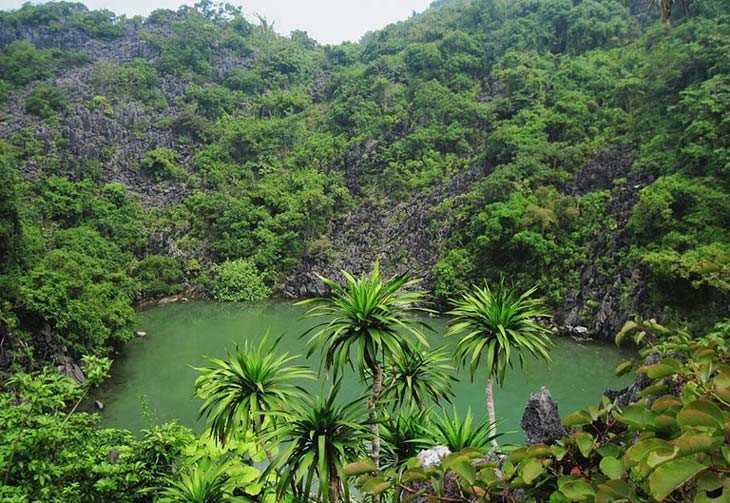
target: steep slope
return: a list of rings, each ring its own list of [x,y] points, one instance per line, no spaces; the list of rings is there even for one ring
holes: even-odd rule
[[[280,294],[298,296],[321,293],[315,273],[336,277],[343,268],[359,273],[378,259],[389,272],[409,270],[422,277],[440,307],[473,284],[505,275],[523,288],[536,284],[568,331],[583,325],[596,337],[609,338],[630,315],[661,316],[670,322],[707,326],[727,315],[730,228],[728,16],[718,0],[693,3],[689,18],[678,12],[670,32],[635,1],[627,8],[623,1],[477,0],[469,2],[443,2],[415,18],[367,35],[360,43],[321,47],[301,31],[281,38],[267,24],[251,25],[235,8],[207,4],[130,19],[68,3],[52,3],[0,14],[0,95],[4,101],[0,133],[0,166],[4,181],[1,260],[3,364],[48,361],[57,353],[99,352],[127,338],[132,302],[189,291],[215,293],[221,265],[243,260],[244,281],[263,282]]]

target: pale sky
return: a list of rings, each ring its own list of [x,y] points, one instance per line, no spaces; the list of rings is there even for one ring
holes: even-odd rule
[[[391,23],[407,19],[414,11],[421,12],[427,8],[432,0],[227,0],[231,4],[241,6],[248,19],[255,20],[252,13],[257,13],[275,23],[274,27],[277,32],[287,34],[293,29],[308,31],[309,36],[323,44],[359,40],[366,32],[382,28]],[[181,4],[193,5],[198,0],[80,0],[91,9],[106,8],[118,14],[125,14],[129,17],[136,15],[146,16],[152,11],[159,8],[177,9]],[[0,0],[0,10],[18,9],[27,0]],[[31,1],[35,4],[44,2]]]

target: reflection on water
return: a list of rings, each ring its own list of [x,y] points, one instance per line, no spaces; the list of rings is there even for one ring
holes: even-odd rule
[[[193,368],[206,365],[203,356],[225,357],[226,352],[248,339],[259,340],[268,329],[274,337],[282,336],[279,351],[302,355],[302,361],[318,371],[320,362],[317,353],[305,362],[306,340],[298,336],[315,324],[316,320],[302,319],[303,309],[282,301],[263,301],[254,303],[227,304],[208,302],[193,302],[153,307],[138,311],[135,330],[147,332],[147,337],[131,340],[120,354],[115,356],[111,380],[92,397],[104,403],[103,425],[129,429],[135,432],[150,426],[150,421],[163,422],[177,418],[179,422],[200,432],[204,423],[196,421],[200,400],[193,396],[194,381],[198,374]],[[503,420],[501,431],[518,430],[522,411],[530,394],[545,385],[559,404],[562,415],[598,401],[604,388],[625,386],[626,380],[619,382],[613,375],[614,368],[623,358],[613,346],[577,343],[570,339],[560,338],[551,353],[552,362],[529,361],[527,371],[509,370],[504,388],[495,390],[496,412]],[[470,382],[468,369],[458,372],[459,382],[455,383],[455,405],[463,415],[469,406],[476,414],[486,414],[484,395],[486,375],[477,376],[474,383]],[[453,348],[458,338],[442,339],[446,320],[437,318],[426,320],[436,331],[427,335],[433,347],[445,343]],[[366,389],[351,372],[346,374],[350,381],[343,383],[343,392],[350,397],[362,393]],[[301,385],[315,393],[323,387],[322,382],[302,381]],[[508,440],[521,441],[521,435],[514,434]]]

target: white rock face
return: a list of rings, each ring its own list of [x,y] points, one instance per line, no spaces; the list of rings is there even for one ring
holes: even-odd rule
[[[416,457],[422,462],[422,467],[427,468],[427,467],[440,464],[441,459],[448,455],[452,453],[447,447],[443,446],[435,446],[435,447],[420,452]]]

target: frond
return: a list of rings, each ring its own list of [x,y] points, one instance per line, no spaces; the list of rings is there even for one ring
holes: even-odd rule
[[[521,368],[525,361],[524,355],[528,353],[537,358],[549,361],[548,349],[554,345],[549,336],[551,331],[538,323],[535,319],[549,316],[540,301],[532,297],[536,290],[535,286],[522,293],[518,293],[514,288],[507,287],[503,279],[492,289],[487,283],[481,288],[476,287],[460,299],[453,301],[454,307],[449,313],[452,317],[446,335],[448,336],[466,333],[457,344],[455,355],[461,366],[469,366],[473,379],[485,355],[487,376],[493,376],[500,386],[504,383],[506,368],[511,365],[514,352]]]
[[[227,359],[207,358],[212,367],[196,368],[202,374],[196,379],[195,394],[204,400],[197,417],[205,417],[212,436],[224,445],[227,438],[234,430],[246,431],[251,428],[257,434],[263,425],[264,413],[274,409],[296,397],[304,395],[296,381],[303,379],[313,379],[314,375],[307,367],[300,365],[292,365],[292,361],[299,357],[286,354],[277,355],[275,351],[280,339],[268,346],[268,332],[256,347],[246,341],[241,350],[237,345],[233,354],[227,352]]]
[[[336,376],[347,366],[358,370],[361,375],[373,370],[375,366],[402,353],[405,344],[414,340],[426,344],[416,321],[407,313],[424,310],[416,305],[424,302],[424,292],[410,290],[417,282],[404,274],[394,276],[385,280],[381,279],[377,262],[370,274],[363,273],[358,278],[343,270],[345,284],[341,285],[324,277],[319,278],[331,289],[331,297],[308,299],[297,304],[311,306],[305,313],[306,317],[327,316],[330,320],[321,324],[302,335],[311,334],[307,342],[309,356],[319,349],[323,352],[322,365],[326,371],[333,370]]]
[[[454,369],[450,359],[445,350],[445,346],[441,346],[432,350],[424,350],[418,345],[405,347],[403,351],[386,366],[382,399],[390,402],[391,407],[395,409],[409,403],[414,403],[423,408],[428,399],[438,403],[442,400],[449,401],[453,395],[452,384],[456,379],[451,373]]]
[[[341,405],[337,399],[340,387],[338,381],[326,395],[320,395],[314,398],[304,397],[304,400],[290,403],[287,411],[275,413],[285,418],[280,427],[266,435],[266,439],[275,439],[281,443],[289,443],[289,448],[276,459],[275,465],[281,467],[281,476],[279,480],[279,490],[282,491],[294,484],[301,494],[309,494],[316,479],[320,496],[325,495],[330,482],[331,466],[339,475],[345,464],[359,459],[365,452],[366,445],[371,436],[361,405],[362,397]]]

